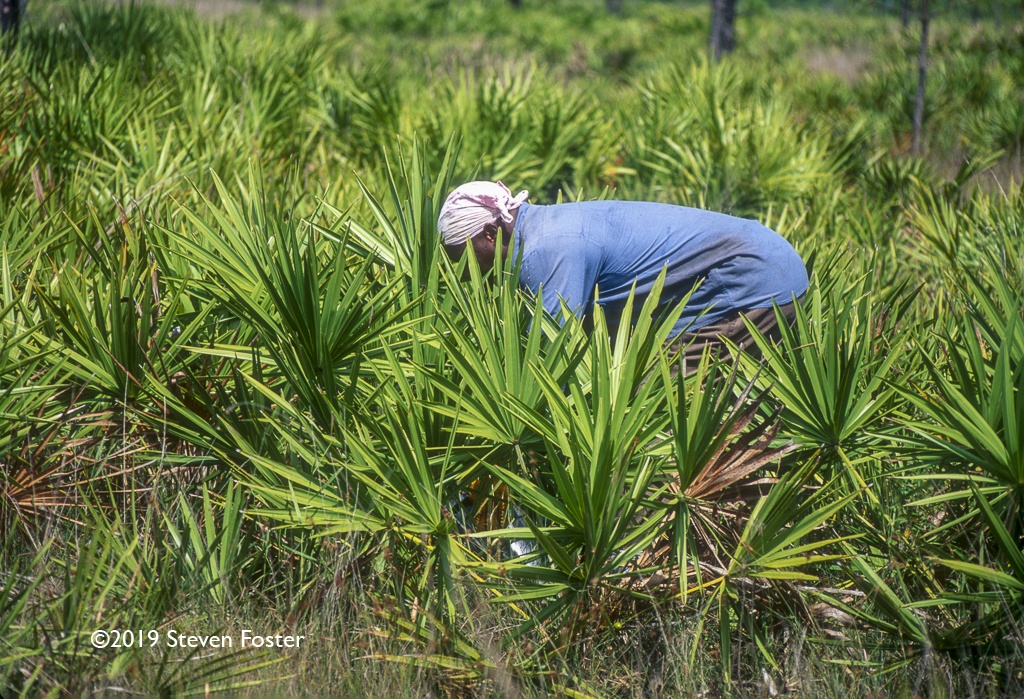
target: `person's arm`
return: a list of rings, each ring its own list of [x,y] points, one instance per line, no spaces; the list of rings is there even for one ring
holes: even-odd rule
[[[599,271],[601,256],[600,248],[576,236],[551,236],[524,258],[520,272],[520,283],[534,294],[540,293],[543,305],[547,312],[560,322],[562,321],[560,299],[564,300],[569,309],[581,319],[590,308]]]

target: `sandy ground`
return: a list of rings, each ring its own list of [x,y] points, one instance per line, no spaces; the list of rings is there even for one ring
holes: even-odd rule
[[[155,0],[161,4],[176,7],[188,7],[194,9],[198,16],[217,19],[242,11],[258,9],[261,4],[256,0]],[[328,6],[322,2],[300,2],[293,4],[281,4],[281,6],[290,9],[303,19],[310,19],[318,17],[328,12]]]
[[[804,59],[808,68],[813,74],[832,73],[849,84],[855,83],[862,77],[872,58],[872,52],[866,48],[854,48],[845,50],[833,47],[821,49],[814,49],[804,53]]]

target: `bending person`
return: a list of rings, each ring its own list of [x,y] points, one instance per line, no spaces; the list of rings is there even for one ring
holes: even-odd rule
[[[596,301],[604,311],[613,337],[632,286],[636,284],[635,304],[641,305],[664,267],[668,269],[660,303],[669,306],[681,300],[699,280],[702,285],[692,294],[673,333],[681,344],[688,344],[686,355],[698,356],[706,344],[721,345],[723,337],[746,349],[753,340],[740,315],[745,315],[765,335],[778,336],[773,303],[778,304],[789,323],[795,316],[794,304],[809,287],[805,264],[788,241],[756,221],[698,209],[648,202],[602,201],[548,205],[528,205],[526,190],[514,196],[501,182],[466,183],[450,193],[439,215],[438,228],[446,253],[456,262],[470,244],[484,273],[493,267],[500,230],[504,256],[522,254],[519,284],[541,298],[546,311],[558,318],[561,300],[579,317],[587,320]]]

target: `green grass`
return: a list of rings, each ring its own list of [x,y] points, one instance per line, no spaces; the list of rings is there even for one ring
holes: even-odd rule
[[[738,22],[738,52],[717,66],[706,61],[707,7],[632,1],[622,17],[606,17],[599,2],[410,2],[328,4],[309,19],[286,5],[258,4],[216,22],[165,5],[30,3],[31,17],[0,61],[0,660],[3,696],[133,692],[145,694],[595,696],[999,696],[1023,691],[1024,495],[1020,422],[1024,351],[1024,196],[1021,192],[1020,28],[939,16],[934,29],[923,157],[908,156],[917,41],[892,15],[749,6]],[[672,321],[639,302],[612,342],[599,315],[592,334],[571,316],[560,325],[517,289],[514,259],[483,278],[472,259],[453,267],[437,245],[436,212],[453,185],[471,178],[496,178],[542,202],[615,197],[701,206],[757,219],[788,237],[806,259],[812,282],[793,329],[755,358],[704,360],[696,373],[680,377],[661,348]],[[294,633],[309,639],[299,650],[189,654],[172,648],[93,649],[94,629],[174,629],[193,634]]]

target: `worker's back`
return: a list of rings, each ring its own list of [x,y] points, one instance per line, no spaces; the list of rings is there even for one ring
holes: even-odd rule
[[[789,303],[807,289],[808,281],[803,261],[786,240],[760,223],[704,210],[655,203],[602,201],[545,206],[522,204],[515,227],[515,254],[522,246],[523,258],[520,283],[535,293],[543,287],[544,306],[558,318],[560,295],[578,315],[590,313],[595,284],[599,290],[599,302],[614,327],[635,280],[639,306],[664,267],[668,269],[662,300],[667,303],[680,299],[699,280],[703,280],[677,324],[677,332],[691,322],[691,331],[737,312]],[[694,321],[705,307],[709,311]]]

